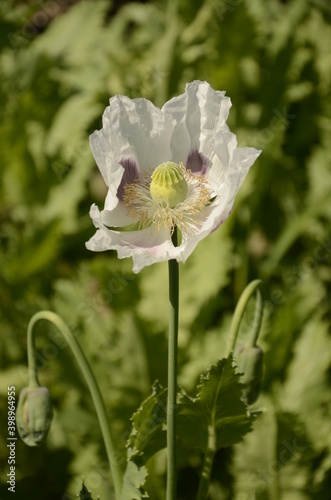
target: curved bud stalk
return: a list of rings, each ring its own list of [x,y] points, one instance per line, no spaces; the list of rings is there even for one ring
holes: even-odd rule
[[[48,389],[40,386],[38,379],[37,372],[36,350],[34,343],[34,325],[41,320],[47,320],[57,327],[67,342],[80,368],[90,392],[95,408],[99,422],[112,474],[116,500],[119,500],[122,487],[122,472],[119,465],[118,455],[114,447],[113,440],[110,429],[103,399],[93,373],[87,360],[76,339],[64,321],[56,314],[50,311],[40,311],[33,316],[29,323],[27,336],[28,354],[29,386],[23,389],[20,396],[16,412],[16,418],[19,435],[26,444],[30,446],[36,446],[42,443],[46,438],[52,419],[52,410],[51,401]]]

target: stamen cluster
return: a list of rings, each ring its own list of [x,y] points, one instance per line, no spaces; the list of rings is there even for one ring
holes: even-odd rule
[[[204,176],[193,173],[182,164],[178,165],[171,162],[159,166],[151,176],[125,186],[123,202],[128,209],[128,213],[141,230],[150,226],[158,231],[162,228],[168,228],[170,235],[176,225],[182,233],[197,233],[204,220],[201,210],[210,204],[211,190]],[[165,165],[169,165],[169,172],[165,173]],[[175,193],[170,193],[172,188]],[[181,189],[177,188],[179,183]]]

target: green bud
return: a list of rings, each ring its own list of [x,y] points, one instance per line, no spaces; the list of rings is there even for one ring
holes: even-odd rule
[[[50,427],[51,421],[53,416],[51,399],[48,389],[44,387],[31,388],[23,388],[19,397],[16,413],[16,423],[19,435],[25,444],[32,446],[39,446],[45,440]]]
[[[238,367],[238,371],[242,374],[241,378],[241,382],[245,385],[245,389],[243,391],[243,395],[248,404],[252,404],[258,399],[263,373],[263,352],[259,346],[255,346],[246,348],[242,346],[239,350],[237,358]]]
[[[173,162],[161,163],[157,168],[156,168],[151,177],[150,192],[154,201],[162,205],[169,205],[170,208],[173,208],[180,203],[185,200],[188,190],[188,186],[183,174],[184,168]]]

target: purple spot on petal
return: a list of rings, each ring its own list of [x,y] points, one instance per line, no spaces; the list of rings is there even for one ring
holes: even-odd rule
[[[123,203],[124,193],[124,188],[126,184],[130,184],[136,182],[139,178],[140,175],[138,167],[134,158],[130,157],[123,157],[119,162],[122,166],[124,168],[124,172],[122,177],[121,182],[117,190],[117,196]]]
[[[189,154],[186,161],[186,168],[192,171],[192,173],[201,175],[205,175],[207,171],[208,164],[208,160],[203,154],[198,152],[197,150],[192,150]]]

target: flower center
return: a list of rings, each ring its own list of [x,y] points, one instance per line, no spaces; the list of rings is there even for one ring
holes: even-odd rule
[[[173,209],[175,207],[180,203],[184,201],[187,195],[188,189],[188,185],[184,175],[184,167],[173,162],[167,162],[161,164],[156,168],[151,177],[150,190],[150,194],[155,203],[168,206]]]
[[[176,225],[182,233],[196,233],[204,222],[206,216],[205,209],[210,205],[212,192],[207,180],[204,175],[195,175],[181,163],[167,162],[159,165],[151,175],[132,183],[128,183],[124,186],[123,205],[128,208],[128,213],[140,230],[150,226],[158,231],[162,228],[167,228],[170,235]]]

